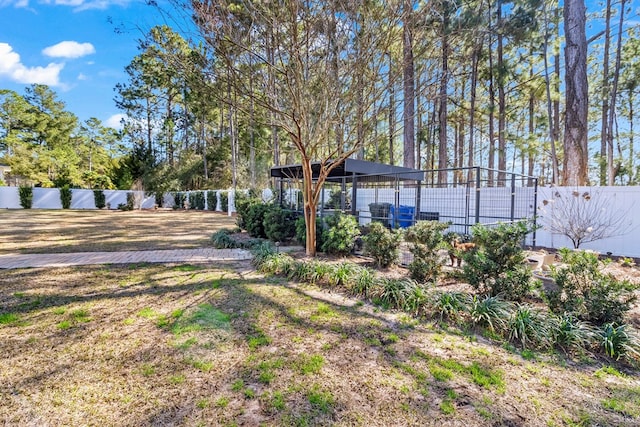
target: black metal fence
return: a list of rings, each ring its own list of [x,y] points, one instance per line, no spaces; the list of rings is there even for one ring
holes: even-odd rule
[[[478,223],[489,224],[527,220],[535,222],[535,211],[537,192],[537,179],[529,176],[477,167],[469,168],[456,168],[446,170],[448,184],[436,183],[430,178],[436,176],[439,171],[426,171],[424,181],[405,179],[399,174],[351,175],[325,183],[319,205],[319,216],[326,216],[337,210],[349,213],[357,217],[361,226],[373,221],[379,221],[392,228],[406,228],[421,220],[434,220],[450,223],[450,231],[469,235],[471,226]],[[280,184],[281,201],[292,209],[301,210],[302,206],[298,180],[283,180]],[[527,239],[526,243],[535,247],[535,231]]]

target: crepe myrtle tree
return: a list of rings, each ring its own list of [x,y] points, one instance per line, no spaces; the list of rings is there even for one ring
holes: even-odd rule
[[[376,83],[385,75],[383,54],[390,50],[401,20],[400,5],[383,5],[367,2],[339,2],[286,0],[282,2],[250,2],[198,0],[173,0],[190,11],[202,37],[213,49],[220,68],[214,77],[222,86],[232,88],[219,100],[232,109],[242,110],[257,107],[265,109],[274,128],[286,135],[296,159],[301,163],[303,185],[304,215],[306,223],[306,251],[309,256],[316,254],[316,212],[323,185],[330,172],[346,159],[361,151],[375,136],[374,121],[383,107],[384,86]],[[274,164],[280,164],[280,155],[288,151],[273,144]],[[312,164],[319,164],[319,170],[313,171]]]
[[[584,190],[575,189],[567,192],[556,190],[550,199],[543,200],[539,210],[544,228],[551,232],[565,236],[572,242],[574,249],[578,249],[582,244],[621,235],[627,232],[632,225],[628,214],[631,208],[625,209],[616,209],[613,203],[613,196],[608,196],[595,189]]]

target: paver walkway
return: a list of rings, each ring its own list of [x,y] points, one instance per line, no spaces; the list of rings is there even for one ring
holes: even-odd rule
[[[143,263],[161,263],[182,262],[191,263],[217,261],[246,260],[251,259],[251,254],[248,250],[240,249],[225,249],[199,248],[194,249],[157,250],[147,251],[99,252],[60,253],[54,254],[18,254],[0,255],[0,269],[11,269],[41,267],[64,267],[81,265],[104,264]]]

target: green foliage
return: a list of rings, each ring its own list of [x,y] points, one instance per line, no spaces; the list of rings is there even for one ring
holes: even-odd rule
[[[620,325],[616,325],[612,323],[607,323],[600,328],[596,334],[599,346],[604,351],[606,355],[617,360],[624,357],[634,359],[640,358],[640,339],[629,330],[629,326],[625,324]]]
[[[378,281],[378,285],[374,298],[375,302],[384,306],[397,309],[404,309],[413,292],[414,288],[419,285],[415,281],[408,279],[380,278]]]
[[[235,205],[237,216],[237,226],[244,230],[248,230],[247,225],[248,220],[249,212],[252,206],[258,204],[262,204],[262,202],[259,198],[255,197],[250,194],[248,195],[242,192],[237,192],[235,195]]]
[[[378,284],[378,280],[375,271],[367,268],[360,268],[356,270],[354,279],[351,284],[350,289],[353,294],[367,298],[370,298],[372,295],[374,287]]]
[[[220,201],[221,209],[223,212],[227,212],[228,210],[228,203],[229,193],[225,191],[221,191],[219,192],[220,196]]]
[[[479,297],[474,295],[469,304],[469,314],[473,323],[488,328],[492,331],[501,330],[505,328],[509,320],[513,307],[511,303],[495,296],[489,296]]]
[[[354,281],[356,276],[357,270],[354,264],[349,262],[344,262],[335,266],[328,272],[327,279],[329,285],[337,287],[338,286],[348,286]]]
[[[529,269],[524,263],[525,256],[521,245],[525,237],[531,230],[526,222],[518,222],[511,224],[500,224],[494,227],[487,227],[481,224],[477,224],[472,227],[473,239],[479,250],[463,254],[465,265],[463,271],[464,276],[468,283],[481,294],[495,296],[499,295],[508,300],[520,301],[527,295],[531,288],[531,273]]]
[[[211,236],[211,240],[214,248],[221,249],[228,249],[237,248],[237,244],[235,240],[230,237],[228,230],[222,229],[217,231]]]
[[[550,346],[553,341],[553,334],[552,325],[545,314],[528,305],[519,304],[512,313],[507,326],[509,340],[513,342],[518,342],[524,350],[529,346],[546,348]]]
[[[570,313],[564,313],[554,319],[553,336],[554,344],[567,353],[573,350],[582,351],[586,350],[590,347],[595,335],[595,331],[589,323],[580,320]]]
[[[130,211],[134,209],[135,197],[134,193],[128,192],[126,195],[126,210]]]
[[[217,199],[216,192],[212,190],[207,190],[206,193],[207,209],[211,211],[215,211],[217,203]]]
[[[174,200],[174,204],[173,209],[182,209],[185,207],[186,195],[185,193],[179,192],[174,192],[173,195]]]
[[[342,205],[342,191],[333,191],[330,195],[329,200],[325,202],[324,207],[326,209],[332,209],[343,210]],[[349,195],[345,193],[345,203],[344,210],[348,210],[351,209],[351,199]]]
[[[296,218],[295,225],[295,238],[303,247],[306,243],[306,225],[304,216]],[[323,230],[322,219],[316,216],[316,249],[321,250],[323,242]]]
[[[294,237],[296,230],[296,213],[288,210],[283,209],[278,205],[266,205],[269,207],[264,214],[263,225],[265,237],[274,242],[282,242],[287,241]]]
[[[60,198],[63,210],[64,209],[69,209],[71,205],[72,195],[72,190],[68,187],[70,186],[65,185],[59,189]]]
[[[20,204],[22,208],[27,209],[31,209],[32,205],[33,195],[33,188],[30,186],[20,186],[18,190],[19,190],[19,194]]]
[[[438,252],[443,244],[443,232],[448,228],[448,224],[435,221],[418,221],[417,223],[406,230],[405,240],[411,243],[410,250],[414,258],[408,267],[412,278],[419,282],[436,282],[440,275],[442,270],[442,264]]]
[[[588,251],[570,250],[565,248],[560,250],[561,257],[564,265],[560,267],[552,266],[552,276],[558,289],[546,291],[550,309],[555,313],[570,313],[581,319],[600,325],[607,323],[622,323],[625,315],[636,298],[634,294],[632,285],[628,282],[618,280],[610,274],[606,274],[601,271],[603,266],[596,254]]]
[[[439,316],[441,320],[457,320],[468,311],[469,302],[469,297],[467,294],[459,292],[435,292],[429,296],[429,304],[430,308],[434,314]]]
[[[325,253],[344,255],[349,254],[354,248],[356,240],[360,234],[360,230],[357,221],[353,216],[344,214],[339,212],[334,215],[325,218],[327,227],[323,232],[322,241],[322,249]]]
[[[193,191],[188,193],[189,203],[189,208],[196,210],[204,210],[205,204],[205,197],[204,192],[200,191]]]
[[[95,189],[97,190],[93,190],[94,198],[94,202],[97,209],[101,209],[105,208],[106,204],[106,198],[103,190],[99,189]]]
[[[368,232],[363,238],[365,253],[372,257],[376,265],[385,268],[396,263],[399,255],[399,248],[402,237],[401,233],[395,230],[389,230],[382,224],[378,222],[372,222],[369,226]]]
[[[267,237],[264,225],[265,214],[270,210],[272,205],[264,204],[259,202],[250,205],[247,210],[243,215],[243,222],[246,230],[250,236],[257,238],[267,238]]]

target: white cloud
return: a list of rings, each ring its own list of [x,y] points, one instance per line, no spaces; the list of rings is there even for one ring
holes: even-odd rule
[[[51,57],[72,58],[76,58],[95,53],[95,47],[90,43],[79,43],[75,41],[64,41],[54,45],[43,49],[42,53],[47,56]]]
[[[14,51],[12,47],[6,43],[0,43],[0,77],[4,76],[15,82],[23,84],[43,84],[51,86],[60,86],[59,76],[61,71],[64,67],[64,63],[51,63],[44,67],[40,66],[34,67],[28,67],[21,63],[20,55]]]
[[[85,74],[81,73],[77,76],[77,79],[80,81],[85,81],[89,79]]]
[[[121,121],[122,120],[126,118],[125,114],[119,113],[121,114],[117,114],[113,115],[106,120],[103,124],[103,125],[107,127],[111,127],[119,130],[123,128]]]

